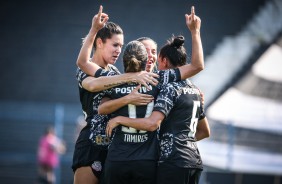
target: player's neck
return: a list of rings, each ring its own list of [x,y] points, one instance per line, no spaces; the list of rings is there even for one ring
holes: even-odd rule
[[[102,56],[98,54],[94,54],[91,60],[91,61],[95,63],[101,67],[105,69],[108,68],[108,65],[104,60]]]

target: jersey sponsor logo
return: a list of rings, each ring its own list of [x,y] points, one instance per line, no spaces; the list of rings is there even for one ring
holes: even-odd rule
[[[117,87],[116,86],[115,91],[118,95],[118,93],[124,94],[128,94],[132,92],[136,87],[137,86],[129,86],[127,87],[120,87],[122,88]],[[148,91],[146,87],[142,86],[141,87],[138,91],[140,92],[138,93],[147,93]],[[152,91],[152,87],[150,84],[149,86]]]
[[[183,88],[183,93],[186,94],[198,94],[199,95],[200,94],[198,89],[192,88]]]
[[[110,142],[110,138],[106,136],[98,135],[96,137],[96,143],[99,145],[108,145]]]
[[[96,135],[95,137],[93,133],[91,133],[89,139],[90,139],[95,143],[98,145],[104,145],[102,146],[109,145],[110,141],[110,138],[104,135]]]
[[[124,134],[124,142],[138,143],[147,141],[148,139],[148,134],[140,134],[142,135],[134,134]]]

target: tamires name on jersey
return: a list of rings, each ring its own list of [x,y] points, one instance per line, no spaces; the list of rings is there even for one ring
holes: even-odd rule
[[[124,142],[128,142],[137,143],[144,142],[148,140],[148,134],[124,134]]]

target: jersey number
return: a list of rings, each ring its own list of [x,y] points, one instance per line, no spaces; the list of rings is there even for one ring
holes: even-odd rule
[[[129,118],[136,118],[136,106],[131,104],[129,104],[128,107]],[[148,104],[147,107],[146,111],[145,118],[150,116],[152,112],[154,104],[154,102],[152,102]],[[134,128],[130,127],[122,126],[122,131],[128,133],[137,133],[138,130]],[[145,133],[148,131],[140,130],[139,129],[139,133]]]
[[[200,105],[200,101],[193,101],[193,107],[191,120],[190,127],[190,131],[188,135],[188,137],[194,138],[196,133],[196,130],[198,122],[198,118],[196,118],[197,110],[199,109]]]

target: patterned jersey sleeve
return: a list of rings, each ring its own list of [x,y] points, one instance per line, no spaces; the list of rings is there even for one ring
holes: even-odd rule
[[[79,68],[77,68],[76,75],[76,77],[80,85],[81,87],[82,85],[82,81],[86,78],[90,76],[85,73]]]
[[[165,85],[171,82],[176,82],[181,80],[180,70],[177,68],[173,69],[171,69],[158,71],[159,79],[159,84],[161,85]]]
[[[110,70],[105,70],[101,68],[97,70],[94,76],[97,78],[103,76],[111,76],[120,74],[119,70],[114,66],[113,65],[109,65]]]
[[[167,117],[169,113],[173,107],[175,103],[178,96],[176,93],[177,93],[177,91],[173,86],[172,84],[168,84],[164,86],[163,86],[160,91],[157,97],[155,105],[153,110],[161,112]]]
[[[110,88],[105,90],[104,89],[105,95],[105,97],[107,97],[111,98],[113,93],[115,89],[116,88]]]
[[[105,76],[112,76],[121,74],[117,68],[113,65],[107,65],[109,66],[109,70],[105,70],[101,68],[97,70],[94,76],[98,78],[98,77]],[[111,97],[112,94],[114,90],[114,88],[110,88],[106,90],[103,91],[105,92],[105,96],[110,97]]]

